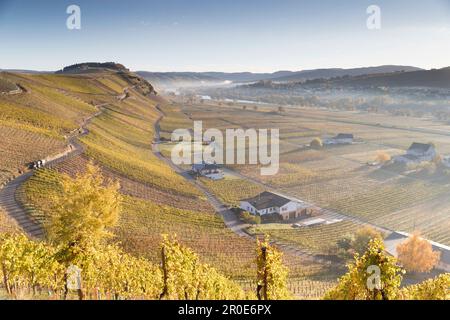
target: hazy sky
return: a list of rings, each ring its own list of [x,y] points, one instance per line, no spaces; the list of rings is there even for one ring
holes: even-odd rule
[[[39,0],[0,0],[0,68],[13,68],[47,70],[56,70],[73,63],[89,61],[114,61],[122,63],[134,70],[167,71],[241,71],[265,72],[280,70],[296,70],[331,67],[353,67],[392,64],[412,65],[425,68],[450,66],[450,0],[407,1],[403,0],[338,0],[313,1],[289,0],[131,0],[124,1],[112,0]],[[81,7],[81,30],[67,30],[66,25],[66,8],[73,3]],[[367,15],[366,10],[371,3],[381,7],[381,30],[369,30],[366,26]]]

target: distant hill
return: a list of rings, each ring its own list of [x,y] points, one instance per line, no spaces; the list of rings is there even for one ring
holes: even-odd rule
[[[188,72],[170,72],[166,73],[162,72],[153,72],[139,71],[135,73],[142,77],[156,86],[169,87],[183,87],[193,85],[205,84],[223,82],[222,80],[200,73]]]
[[[283,82],[268,80],[264,80],[254,83],[245,86],[249,88],[265,88],[276,89],[317,87],[340,88],[344,87],[362,89],[380,87],[408,87],[435,88],[450,89],[450,67],[446,67],[448,68],[403,72],[403,71],[379,74],[368,74],[353,76],[344,75],[332,78],[326,78],[310,79],[294,82]]]
[[[203,74],[219,79],[226,81],[239,82],[251,82],[255,81],[266,80],[279,77],[287,76],[293,73],[292,71],[280,71],[273,73],[254,73],[248,72],[234,73],[212,72],[207,72],[203,73]]]
[[[421,70],[420,68],[405,66],[393,66],[385,66],[349,69],[340,69],[336,68],[330,69],[305,70],[296,72],[292,71],[279,71],[272,73],[256,73],[246,72],[236,73],[214,72],[157,72],[137,71],[138,74],[156,85],[167,86],[174,86],[201,85],[216,84],[227,81],[228,82],[241,83],[268,80],[280,82],[296,82],[322,78],[326,79],[345,76],[354,76],[370,74],[377,74],[399,72],[407,72]]]
[[[24,69],[0,69],[0,72],[20,73],[35,74],[45,74],[54,73],[54,71],[40,71]]]
[[[290,75],[278,76],[280,77],[275,76],[271,78],[266,80],[278,81],[283,82],[294,82],[317,79],[323,78],[324,79],[328,79],[337,77],[352,76],[370,75],[375,74],[380,74],[400,72],[409,72],[422,70],[422,69],[410,66],[384,65],[386,66],[369,67],[346,69],[333,68],[331,69],[326,69],[306,70],[298,72],[294,72]]]
[[[441,88],[450,89],[450,67],[445,68],[428,70],[423,70],[411,72],[396,73],[372,75],[368,75],[353,77],[345,79],[337,79],[333,82],[334,84],[366,87],[420,87]]]

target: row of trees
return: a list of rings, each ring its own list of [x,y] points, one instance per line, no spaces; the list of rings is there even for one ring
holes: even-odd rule
[[[288,272],[282,261],[282,254],[265,240],[257,242],[256,254],[257,270],[257,287],[255,292],[244,292],[240,286],[222,275],[209,265],[203,264],[194,252],[180,244],[176,239],[165,236],[161,246],[161,265],[155,265],[144,259],[134,257],[125,253],[118,246],[110,245],[95,248],[77,256],[73,261],[81,271],[78,287],[75,288],[79,299],[162,299],[201,300],[232,299],[236,300],[249,299],[271,300],[290,299],[291,297],[286,285]],[[338,285],[327,293],[324,299],[341,300],[397,300],[450,299],[450,274],[445,274],[416,285],[401,288],[402,279],[405,272],[393,256],[386,255],[382,239],[376,238],[369,242],[367,251],[362,255],[356,254],[353,262],[348,265],[349,270],[339,281]],[[3,284],[8,294],[20,298],[25,293],[36,295],[50,293],[56,298],[67,298],[73,288],[69,286],[70,269],[60,258],[61,249],[42,242],[35,242],[22,235],[3,235],[0,240],[0,261]]]
[[[222,299],[242,299],[251,298],[236,283],[230,280],[208,265],[201,263],[197,255],[188,248],[181,245],[176,239],[165,237],[161,247],[162,254],[160,265],[156,265],[142,258],[134,257],[124,252],[115,245],[106,245],[93,247],[86,251],[74,255],[70,264],[64,259],[66,248],[63,246],[55,247],[47,243],[32,241],[24,235],[3,235],[0,239],[0,262],[3,285],[9,295],[19,298],[29,295],[35,296],[44,295],[49,293],[56,298],[69,298],[74,295],[79,299],[185,299],[189,300]],[[75,268],[79,273],[71,274]]]

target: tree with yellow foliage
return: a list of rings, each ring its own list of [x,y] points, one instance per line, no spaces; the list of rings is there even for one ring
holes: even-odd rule
[[[61,182],[62,192],[52,197],[52,209],[49,219],[46,224],[47,237],[59,250],[57,256],[59,262],[67,268],[73,264],[77,264],[85,274],[88,269],[88,263],[93,259],[87,258],[97,249],[101,247],[112,234],[109,229],[115,226],[119,218],[121,199],[119,183],[107,183],[103,178],[99,168],[89,162],[85,174],[78,174],[75,179],[67,175],[63,175]],[[79,299],[84,299],[84,289],[78,288]],[[68,274],[65,274],[66,283],[64,297],[68,294],[67,282]]]
[[[321,139],[319,138],[315,138],[311,141],[310,146],[311,148],[315,149],[319,149],[323,148],[323,143]]]
[[[383,240],[383,235],[379,231],[370,226],[366,226],[357,230],[355,234],[349,234],[338,240],[336,244],[335,251],[336,255],[341,258],[345,260],[352,259],[357,252],[361,257],[366,251],[369,243],[372,239],[376,239]]]
[[[90,163],[88,166],[85,174],[80,174],[74,179],[65,174],[61,180],[62,192],[52,198],[52,211],[48,222],[46,228],[49,239],[52,242],[59,245],[67,245],[81,249],[90,247],[100,243],[106,238],[110,237],[111,233],[108,229],[115,226],[118,220],[119,216],[121,200],[118,183],[105,183],[99,168]]]
[[[391,156],[387,153],[383,151],[379,151],[377,154],[377,158],[376,159],[379,163],[383,163],[387,162],[391,160]]]
[[[394,300],[398,298],[399,290],[402,280],[402,275],[404,271],[397,264],[395,258],[385,253],[385,248],[382,240],[375,238],[369,242],[367,250],[364,255],[360,256],[356,253],[354,262],[348,265],[349,271],[344,276],[339,279],[338,285],[327,293],[325,297],[326,300]]]
[[[283,265],[282,258],[282,253],[271,245],[270,245],[268,237],[263,241],[257,241],[257,296],[259,300],[282,300],[291,298],[286,284],[288,272],[287,268]]]
[[[369,244],[371,240],[376,239],[382,240],[383,236],[379,231],[374,228],[370,226],[365,226],[361,228],[356,231],[354,240],[352,244],[352,249],[353,247],[354,251],[360,255],[363,255],[366,251]]]
[[[446,274],[442,274],[433,279],[429,279],[421,283],[406,287],[401,290],[400,297],[405,300],[450,300],[450,274],[448,273]]]
[[[431,243],[424,239],[420,237],[420,233],[416,232],[411,235],[409,239],[397,246],[398,259],[405,269],[410,272],[429,272],[436,266],[439,261],[440,257],[440,252],[434,252],[432,249]]]

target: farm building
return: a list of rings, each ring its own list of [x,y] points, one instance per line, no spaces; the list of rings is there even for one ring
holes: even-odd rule
[[[394,157],[394,162],[407,164],[410,163],[418,163],[426,161],[432,161],[437,155],[436,149],[435,149],[434,145],[430,144],[417,143],[413,143],[408,150],[406,154]]]
[[[224,178],[224,174],[222,169],[216,164],[204,163],[200,163],[202,164],[196,164],[192,165],[192,171],[194,174],[206,177],[212,180],[220,180]]]
[[[386,250],[391,256],[397,257],[397,246],[407,240],[410,236],[410,234],[403,232],[393,232],[384,240],[385,244]],[[441,253],[440,260],[436,268],[443,271],[450,272],[450,247],[428,240],[432,246],[433,251],[438,251]]]
[[[289,220],[298,218],[309,214],[310,206],[301,201],[283,196],[270,192],[264,192],[250,199],[244,199],[240,201],[240,208],[245,211],[247,211],[254,215],[264,216],[265,215],[279,215],[284,220]]]
[[[353,134],[349,134],[341,133],[336,136],[328,139],[325,139],[324,141],[324,145],[333,145],[348,144],[352,144],[354,139],[354,135]]]
[[[444,156],[442,160],[442,163],[445,167],[450,168],[450,156],[446,155],[448,156]]]

